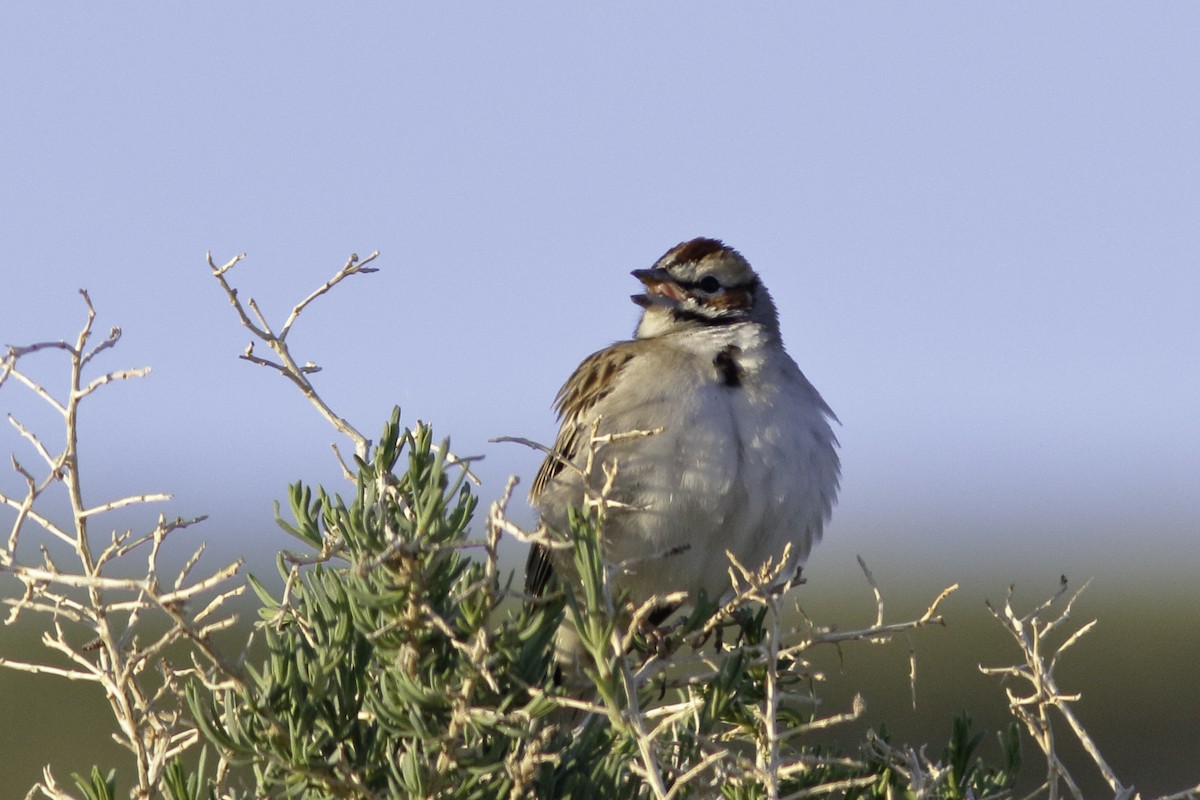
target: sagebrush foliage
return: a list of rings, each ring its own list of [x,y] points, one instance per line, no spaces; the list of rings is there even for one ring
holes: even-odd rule
[[[809,668],[801,650],[777,652],[773,670],[765,658],[773,608],[751,602],[722,609],[707,603],[666,629],[629,629],[629,614],[616,613],[596,540],[600,514],[573,514],[570,536],[583,588],[538,599],[520,597],[496,567],[497,530],[473,540],[468,526],[477,505],[461,467],[449,463],[447,441],[435,446],[430,428],[401,429],[397,411],[388,422],[369,463],[360,460],[352,499],[295,484],[289,493],[294,521],[280,524],[305,545],[305,552],[279,555],[279,570],[287,582],[284,599],[273,598],[258,584],[267,657],[249,671],[244,687],[213,694],[197,681],[189,693],[190,705],[208,741],[231,763],[243,767],[244,792],[270,797],[626,798],[655,797],[655,784],[677,797],[758,798],[848,781],[846,797],[885,797],[905,783],[883,752],[832,757],[794,738],[776,749],[775,764],[763,762],[767,692],[776,696],[775,724],[783,732],[812,721]],[[555,679],[554,636],[565,613],[573,620],[589,656],[586,692]],[[965,764],[959,752],[960,775],[939,796],[960,798],[967,787],[990,792],[1007,785],[1010,775]]]
[[[294,523],[280,523],[312,550],[308,554],[280,554],[279,570],[288,579],[296,559],[318,562],[296,574],[285,602],[274,600],[259,586],[268,659],[250,672],[249,690],[211,699],[195,686],[191,704],[207,735],[231,762],[253,766],[257,793],[294,797],[409,796],[497,797],[507,794],[514,782],[505,769],[535,719],[550,710],[548,700],[531,696],[526,687],[545,683],[557,611],[552,605],[495,613],[507,590],[485,559],[470,559],[464,547],[476,502],[461,472],[448,475],[445,446],[435,450],[430,429],[400,430],[397,413],[387,425],[370,463],[359,461],[355,494],[349,503],[339,496],[293,484],[290,494]]]

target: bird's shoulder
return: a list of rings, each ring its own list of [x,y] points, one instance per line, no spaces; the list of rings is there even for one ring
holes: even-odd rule
[[[645,342],[636,340],[618,342],[594,353],[585,358],[562,386],[556,396],[554,406],[557,416],[565,423],[576,420],[616,389],[618,378],[635,359],[646,356]]]
[[[553,408],[562,423],[551,452],[545,458],[534,480],[529,496],[535,501],[549,483],[577,454],[581,437],[580,420],[615,389],[619,375],[644,351],[643,343],[637,340],[618,342],[590,355],[581,362],[557,393]]]

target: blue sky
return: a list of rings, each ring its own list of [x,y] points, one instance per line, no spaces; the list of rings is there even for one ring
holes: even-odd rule
[[[305,313],[292,338],[296,354],[324,366],[318,385],[335,409],[374,436],[393,403],[452,437],[460,454],[484,454],[482,498],[494,499],[510,472],[530,481],[538,455],[486,440],[504,434],[552,440],[551,399],[581,358],[633,330],[632,269],[648,265],[674,243],[699,235],[723,238],[750,258],[777,299],[789,350],[842,418],[844,496],[810,570],[852,571],[855,552],[901,579],[918,567],[954,579],[984,573],[1006,582],[1069,574],[1184,576],[1200,554],[1200,60],[1200,7],[1192,4],[1020,3],[766,4],[749,13],[714,4],[666,3],[598,7],[368,4],[28,5],[0,10],[0,276],[0,342],[70,337],[83,318],[76,288],[89,287],[104,329],[120,324],[126,337],[103,367],[153,366],[150,378],[104,392],[85,419],[93,498],[161,489],[176,493],[169,514],[210,514],[204,536],[234,549],[267,551],[286,542],[271,524],[270,504],[297,477],[337,485],[330,430],[280,378],[236,359],[247,340],[203,260],[249,253],[232,280],[278,320],[354,252],[381,251],[379,274],[355,279]],[[46,421],[14,387],[3,388],[0,406],[26,420]],[[8,430],[3,451],[23,449]]]

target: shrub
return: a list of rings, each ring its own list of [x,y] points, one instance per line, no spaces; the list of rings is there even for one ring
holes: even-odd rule
[[[0,563],[22,586],[8,619],[39,613],[48,623],[43,643],[62,658],[58,664],[0,659],[0,666],[101,684],[117,722],[115,737],[129,750],[135,771],[130,798],[338,797],[545,798],[893,798],[1008,798],[1020,763],[1018,721],[1043,754],[1047,778],[1030,798],[1080,792],[1057,755],[1049,721],[1053,709],[1089,751],[1116,795],[1130,797],[1077,722],[1053,677],[1058,657],[1091,626],[1083,626],[1050,653],[1049,637],[1064,628],[1073,604],[1065,590],[1027,614],[1017,615],[1009,599],[994,613],[1021,650],[1023,664],[989,670],[1028,683],[1030,695],[1007,689],[1016,721],[1001,736],[1003,764],[987,765],[978,754],[983,737],[964,715],[949,722],[950,740],[937,759],[873,731],[857,748],[839,752],[814,744],[813,733],[862,717],[862,699],[840,713],[818,714],[813,648],[881,641],[941,621],[939,605],[955,586],[942,591],[917,619],[886,623],[881,595],[863,564],[879,610],[872,626],[848,631],[787,615],[778,567],[751,569],[731,561],[734,596],[717,603],[702,597],[669,620],[650,622],[658,597],[635,609],[613,592],[613,570],[599,555],[608,504],[601,486],[587,507],[572,510],[569,532],[524,531],[506,516],[513,479],[477,531],[469,461],[454,457],[448,439],[437,443],[429,426],[403,429],[396,409],[373,444],[323,402],[309,378],[318,368],[299,364],[287,348],[286,335],[307,305],[351,275],[373,272],[353,256],[331,280],[298,304],[276,334],[251,301],[249,314],[225,277],[241,258],[210,268],[248,330],[271,349],[274,359],[245,352],[243,359],[281,372],[354,444],[348,496],[299,483],[289,488],[291,520],[279,522],[300,544],[276,559],[283,586],[278,598],[251,576],[261,606],[257,647],[232,658],[212,638],[236,622],[227,602],[241,592],[239,561],[199,577],[200,545],[169,582],[160,573],[159,554],[201,519],[165,519],[143,534],[96,535],[92,520],[118,508],[168,499],[147,493],[87,508],[82,500],[77,424],[81,402],[108,383],[145,374],[145,370],[109,372],[87,381],[84,369],[119,340],[119,330],[89,349],[95,314],[85,292],[88,319],[76,340],[10,348],[0,366],[0,384],[21,383],[63,415],[67,444],[54,455],[34,432],[12,421],[46,465],[42,476],[12,460],[27,489],[24,497],[0,496],[16,515]],[[524,596],[497,557],[504,536],[571,551],[580,580],[541,597]],[[115,798],[116,775],[97,768],[75,779],[78,796],[62,788],[49,768],[29,796]],[[64,353],[70,365],[67,398],[61,401],[30,377],[21,361],[44,351]],[[556,668],[555,635],[565,618],[580,632],[583,680],[561,679]],[[56,486],[68,497],[73,527],[59,527],[41,509]]]

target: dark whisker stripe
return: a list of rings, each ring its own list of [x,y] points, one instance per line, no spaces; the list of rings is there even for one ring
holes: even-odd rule
[[[742,313],[732,314],[726,314],[718,316],[708,316],[695,311],[675,307],[671,312],[675,320],[696,322],[708,326],[717,326],[734,324],[747,321],[748,316]]]

